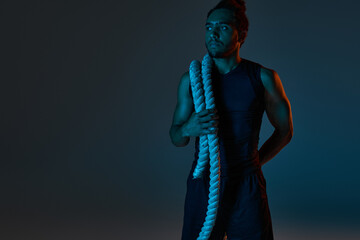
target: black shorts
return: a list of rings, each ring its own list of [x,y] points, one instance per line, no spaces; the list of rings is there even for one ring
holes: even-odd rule
[[[228,240],[273,240],[273,235],[272,224],[266,191],[266,182],[260,167],[256,170],[252,171],[236,176],[221,176],[220,180],[219,203],[215,225],[210,236],[209,240],[223,240],[226,234]],[[209,187],[209,175],[201,179],[193,179],[192,173],[196,165],[195,160],[187,180],[187,189],[185,201],[182,234],[181,240],[196,240],[198,237],[204,222],[206,215],[208,203]]]

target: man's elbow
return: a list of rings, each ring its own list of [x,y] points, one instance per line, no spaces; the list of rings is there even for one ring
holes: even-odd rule
[[[184,147],[188,145],[189,141],[190,140],[187,140],[183,142],[177,142],[172,139],[174,138],[171,138],[171,141],[174,146],[179,147]]]
[[[293,136],[293,130],[294,129],[290,128],[286,130],[285,134],[285,138],[287,142],[290,142]]]
[[[178,139],[177,139],[176,135],[176,131],[174,127],[172,126],[170,129],[169,133],[172,144],[177,147],[183,147],[187,146],[190,140],[191,139],[187,138],[183,141],[181,141]]]
[[[291,128],[287,128],[285,129],[279,129],[278,131],[282,139],[288,143],[290,142],[293,136],[293,129]]]
[[[174,146],[179,147],[184,147],[188,145],[188,142],[182,143],[176,143],[172,142]]]
[[[293,130],[291,129],[288,134],[288,142],[290,142],[293,136]]]

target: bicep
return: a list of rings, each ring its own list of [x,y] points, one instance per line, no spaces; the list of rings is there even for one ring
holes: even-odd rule
[[[194,110],[193,102],[189,92],[190,80],[188,72],[182,75],[178,88],[177,95],[177,103],[174,114],[173,118],[173,122],[172,125],[181,125],[188,120],[190,116]]]
[[[262,68],[261,71],[261,76],[265,89],[264,97],[265,99],[265,107],[266,113],[272,125],[277,129],[284,132],[292,131],[292,119],[291,108],[290,103],[286,95],[282,84],[280,78],[277,73],[273,70]]]

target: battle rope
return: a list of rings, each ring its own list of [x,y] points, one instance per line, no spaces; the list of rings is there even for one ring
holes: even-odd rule
[[[218,138],[217,134],[218,128],[215,126],[215,133],[201,135],[199,141],[199,155],[196,168],[194,170],[193,179],[203,177],[205,168],[210,156],[210,182],[208,206],[205,221],[197,240],[206,240],[209,238],[215,223],[218,208],[219,200],[220,176],[220,160]],[[207,53],[202,60],[202,66],[198,60],[192,61],[189,68],[190,80],[194,102],[195,108],[195,112],[199,112],[205,109],[215,109],[215,103],[212,89],[211,78],[211,73],[213,61]],[[201,82],[201,77],[202,77],[203,82]],[[200,67],[201,69],[201,75],[200,74]]]

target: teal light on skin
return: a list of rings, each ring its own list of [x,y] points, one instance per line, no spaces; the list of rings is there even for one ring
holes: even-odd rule
[[[235,21],[233,12],[227,9],[218,9],[213,11],[206,21],[205,26],[206,30],[205,35],[205,44],[209,54],[213,59],[220,73],[223,74],[230,71],[236,67],[240,63],[241,59],[239,55],[239,52],[241,45],[244,41],[244,33],[240,34],[235,25]]]

